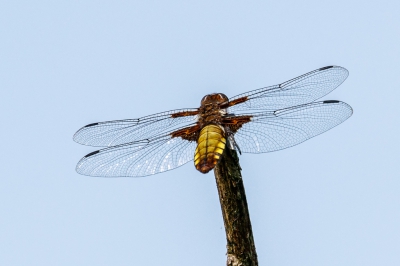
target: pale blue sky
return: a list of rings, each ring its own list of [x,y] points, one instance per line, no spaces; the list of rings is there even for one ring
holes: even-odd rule
[[[229,96],[282,82],[322,66],[339,65],[348,69],[351,75],[340,87],[324,98],[345,101],[353,107],[355,113],[348,121],[326,133],[295,147],[274,153],[254,155],[244,154],[240,159],[260,265],[386,265],[400,266],[400,176],[399,172],[400,8],[400,1],[202,1],[197,3],[185,1],[1,1],[0,6],[0,67],[2,163],[0,190],[0,265],[164,265],[226,265],[225,233],[213,174],[201,175],[190,163],[178,169],[150,177],[111,179],[80,176],[74,170],[80,157],[96,149],[75,144],[71,136],[82,126],[91,122],[138,117],[175,108],[197,107],[205,93],[222,92]]]

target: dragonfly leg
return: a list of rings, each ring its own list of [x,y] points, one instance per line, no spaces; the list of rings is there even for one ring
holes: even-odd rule
[[[241,156],[241,153],[242,155],[240,148],[234,138],[234,133],[228,128],[230,127],[226,127],[225,129],[227,137],[228,147],[232,150],[237,150]]]

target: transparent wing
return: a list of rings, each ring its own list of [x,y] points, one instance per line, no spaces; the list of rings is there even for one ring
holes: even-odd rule
[[[176,168],[192,160],[194,155],[194,151],[196,147],[196,142],[192,142],[178,138],[172,138],[168,134],[163,136],[144,141],[139,141],[122,145],[107,148],[90,153],[81,159],[77,164],[76,171],[80,174],[91,176],[112,177],[138,177],[156,174]]]
[[[144,139],[148,139],[154,136],[171,131],[185,124],[189,125],[191,123],[195,122],[197,118],[196,113],[197,109],[179,109],[156,114],[136,119],[119,120],[95,123],[84,126],[75,133],[73,137],[74,141],[81,144],[91,146],[101,146],[105,147],[118,145]],[[176,114],[188,114],[184,116],[176,116]]]
[[[242,152],[249,153],[262,153],[275,151],[287,148],[301,143],[330,129],[342,123],[352,115],[352,109],[348,104],[338,101],[323,101],[292,107],[271,112],[261,112],[253,114],[251,122],[244,124],[234,136],[234,137]]]
[[[242,111],[263,110],[272,110],[283,109],[291,106],[295,106],[312,102],[326,95],[339,86],[348,76],[348,72],[345,68],[337,66],[328,66],[310,72],[280,84],[259,89],[240,94],[230,99],[230,103],[243,98],[243,102],[228,108],[229,113],[233,113]]]

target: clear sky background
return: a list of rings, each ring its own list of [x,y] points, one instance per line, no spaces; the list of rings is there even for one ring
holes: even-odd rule
[[[172,109],[197,107],[205,93],[222,92],[230,96],[282,82],[323,66],[338,65],[348,69],[351,75],[341,86],[323,99],[343,100],[353,107],[354,115],[341,125],[300,145],[278,152],[254,155],[244,154],[240,159],[260,265],[394,265],[400,265],[400,180],[399,167],[400,107],[400,1],[394,1],[198,1],[78,1],[0,1],[0,116],[1,120],[0,237],[0,265],[194,265],[226,265],[226,241],[222,217],[213,172],[202,176],[191,163],[175,170],[149,177],[112,179],[81,176],[74,171],[79,158],[96,149],[79,145],[72,141],[73,134],[82,126],[92,122],[139,117]]]

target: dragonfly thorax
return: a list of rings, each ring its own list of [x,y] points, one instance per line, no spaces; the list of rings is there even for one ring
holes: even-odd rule
[[[220,124],[223,116],[226,115],[226,109],[221,109],[220,105],[229,101],[228,97],[222,93],[215,93],[213,94],[209,94],[203,97],[201,101],[201,105],[199,109],[198,123],[202,129],[205,125],[213,124]]]

